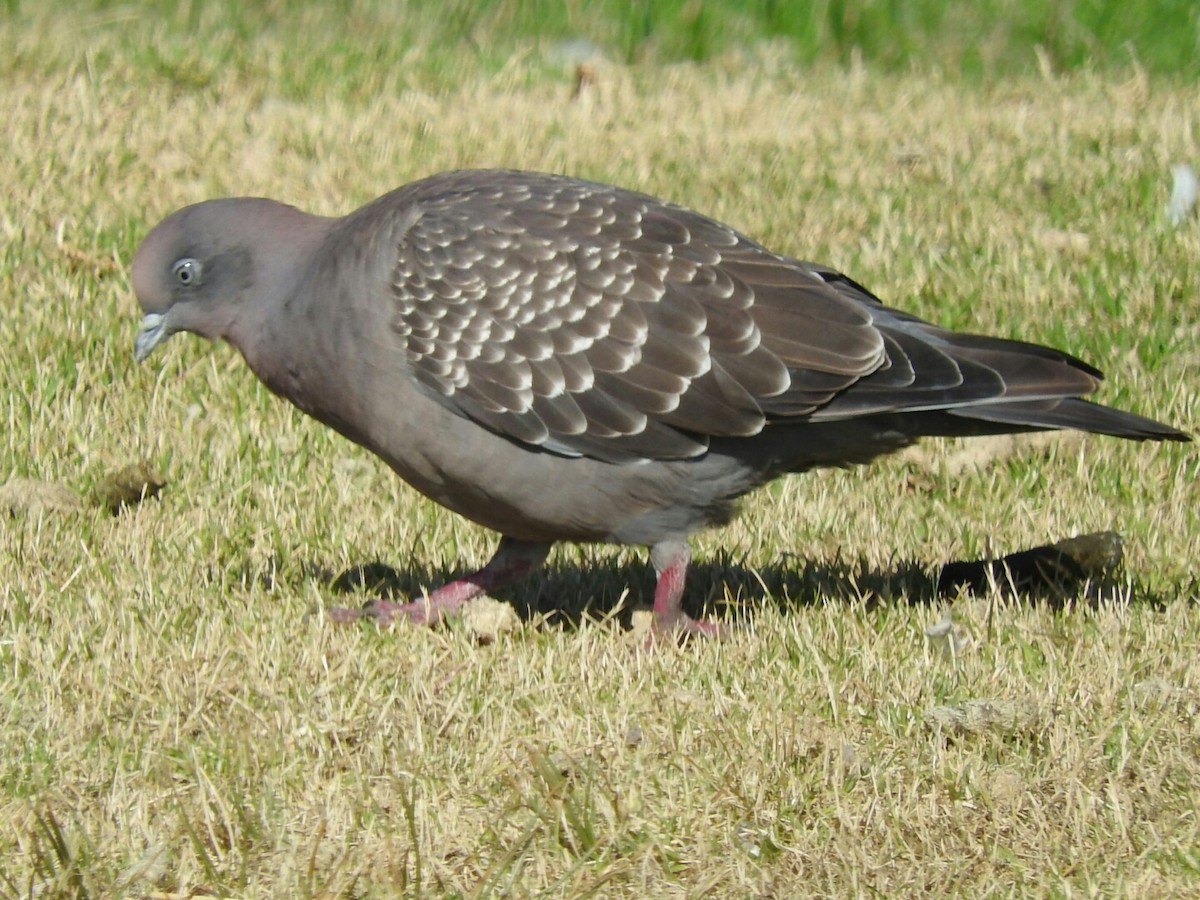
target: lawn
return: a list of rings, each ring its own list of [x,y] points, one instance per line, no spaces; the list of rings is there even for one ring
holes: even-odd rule
[[[462,165],[535,168],[603,180],[690,204],[791,255],[836,265],[898,307],[949,326],[1049,343],[1087,359],[1109,374],[1099,399],[1196,431],[1200,358],[1200,224],[1166,222],[1171,164],[1197,160],[1200,94],[1160,56],[1071,69],[1066,51],[990,67],[943,64],[970,57],[961,41],[935,66],[839,51],[822,58],[750,30],[704,48],[618,22],[585,47],[565,20],[526,43],[513,5],[487,4],[500,44],[463,25],[456,39],[361,4],[281,16],[269,3],[239,18],[215,2],[159,18],[132,4],[34,11],[12,2],[0,16],[0,104],[8,135],[0,200],[0,372],[7,422],[0,444],[0,897],[778,896],[1185,896],[1200,890],[1200,643],[1195,566],[1200,554],[1200,460],[1193,445],[1144,445],[1073,434],[976,443],[937,441],[870,467],[787,478],[749,498],[737,523],[697,538],[688,601],[738,625],[730,639],[643,649],[635,612],[649,603],[653,578],[641,549],[559,546],[545,573],[499,596],[521,613],[518,626],[498,634],[463,620],[437,630],[334,626],[312,611],[367,600],[356,571],[417,593],[488,558],[495,537],[423,500],[372,457],[267,393],[232,349],[178,336],[142,366],[132,360],[138,317],[127,266],[141,236],[173,208],[218,195],[271,196],[323,214],[342,214],[398,184]],[[1107,529],[1122,534],[1126,563],[1112,586],[1049,601],[992,591],[939,599],[932,588],[938,567]],[[157,496],[111,509],[113,477],[134,465],[163,483]],[[954,642],[925,634],[950,614]]]

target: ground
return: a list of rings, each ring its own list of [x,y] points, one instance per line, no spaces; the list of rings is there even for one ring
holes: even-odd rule
[[[698,538],[688,600],[738,625],[730,639],[645,650],[631,622],[653,585],[641,551],[561,546],[545,574],[505,594],[521,624],[497,634],[464,622],[439,630],[333,627],[312,610],[366,600],[369,591],[336,592],[356,566],[415,591],[487,559],[495,538],[422,500],[368,455],[267,394],[232,350],[181,336],[144,366],[132,362],[138,314],[127,275],[136,241],[172,208],[217,195],[264,195],[336,215],[415,177],[458,166],[525,166],[602,179],[692,205],[788,253],[838,266],[894,304],[950,326],[1055,344],[1107,371],[1100,400],[1196,429],[1199,226],[1166,223],[1171,164],[1195,159],[1200,113],[1195,87],[1136,69],[1059,74],[1050,67],[997,81],[851,67],[799,68],[770,43],[697,64],[548,63],[533,53],[456,80],[361,65],[362,81],[340,90],[282,79],[288,48],[268,39],[250,55],[230,39],[207,55],[157,31],[129,52],[119,11],[93,31],[44,20],[5,35],[0,93],[8,134],[0,212],[0,376],[8,387],[0,480],[8,484],[0,534],[0,894],[18,896],[513,896],[1188,895],[1200,880],[1200,629],[1195,608],[1200,532],[1196,449],[1071,436],[985,445],[937,442],[869,468],[787,478],[747,501],[736,524]],[[938,566],[1105,529],[1124,536],[1126,565],[1114,589],[1061,604],[989,594],[938,600],[931,588]],[[107,503],[112,472],[156,470],[157,497]],[[926,636],[949,612],[956,640]]]

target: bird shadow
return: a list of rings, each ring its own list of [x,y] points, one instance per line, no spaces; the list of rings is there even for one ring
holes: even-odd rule
[[[750,566],[745,559],[726,552],[690,564],[682,603],[690,615],[737,620],[771,605],[783,612],[830,601],[874,607],[880,604],[932,605],[968,593],[983,595],[993,592],[1016,600],[1059,608],[1075,602],[1100,603],[1128,585],[1120,573],[1119,555],[1100,566],[1064,553],[1059,542],[993,559],[961,560],[942,565],[904,558],[879,567],[860,559],[811,560],[788,553],[764,566]],[[494,593],[496,598],[510,603],[521,618],[577,627],[584,619],[614,619],[628,629],[634,612],[652,605],[655,574],[645,559],[580,549],[577,560],[558,560],[522,581]],[[397,600],[419,597],[434,588],[466,573],[448,568],[397,568],[377,560],[354,565],[337,574],[324,570],[310,572],[335,594]]]
[[[786,557],[776,563],[753,567],[724,553],[716,558],[695,561],[689,566],[683,599],[684,610],[696,617],[737,617],[771,603],[784,610],[829,600],[878,602],[904,596],[918,603],[933,600],[935,584],[920,564],[904,562],[891,569],[873,569],[863,564],[801,561]],[[598,556],[578,564],[567,561],[550,564],[520,582],[495,591],[495,598],[509,603],[523,620],[540,620],[574,628],[586,619],[614,619],[628,629],[635,611],[652,607],[656,573],[646,561]],[[433,587],[463,576],[465,572],[446,569],[399,568],[377,561],[355,565],[327,579],[327,587],[336,594],[361,597],[365,603],[377,596],[396,601],[421,596]]]

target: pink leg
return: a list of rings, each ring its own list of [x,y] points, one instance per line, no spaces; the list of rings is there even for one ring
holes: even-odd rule
[[[652,631],[655,636],[701,635],[708,637],[718,637],[724,635],[728,629],[714,622],[692,619],[682,610],[682,596],[690,553],[687,543],[680,541],[664,541],[651,548],[651,561],[655,568],[658,578],[654,595]]]
[[[550,544],[521,541],[502,536],[498,549],[490,561],[479,571],[438,588],[419,601],[404,603],[397,603],[380,599],[371,600],[360,609],[330,608],[325,610],[325,616],[334,622],[342,623],[371,618],[380,626],[390,625],[399,620],[431,626],[441,621],[445,616],[454,614],[466,603],[493,590],[506,586],[528,575],[543,563],[550,549]]]

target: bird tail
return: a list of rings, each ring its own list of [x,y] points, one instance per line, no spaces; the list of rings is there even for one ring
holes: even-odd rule
[[[1101,405],[1076,397],[1004,402],[896,414],[895,419],[906,423],[899,426],[913,435],[961,437],[1043,430],[1070,429],[1139,441],[1145,440],[1186,442],[1192,439],[1187,433],[1144,416]]]
[[[946,410],[947,415],[1005,426],[1027,427],[1034,429],[1070,429],[1134,440],[1165,440],[1186,442],[1191,440],[1190,434],[1141,415],[1101,405],[1079,398],[1063,398],[988,404]]]

